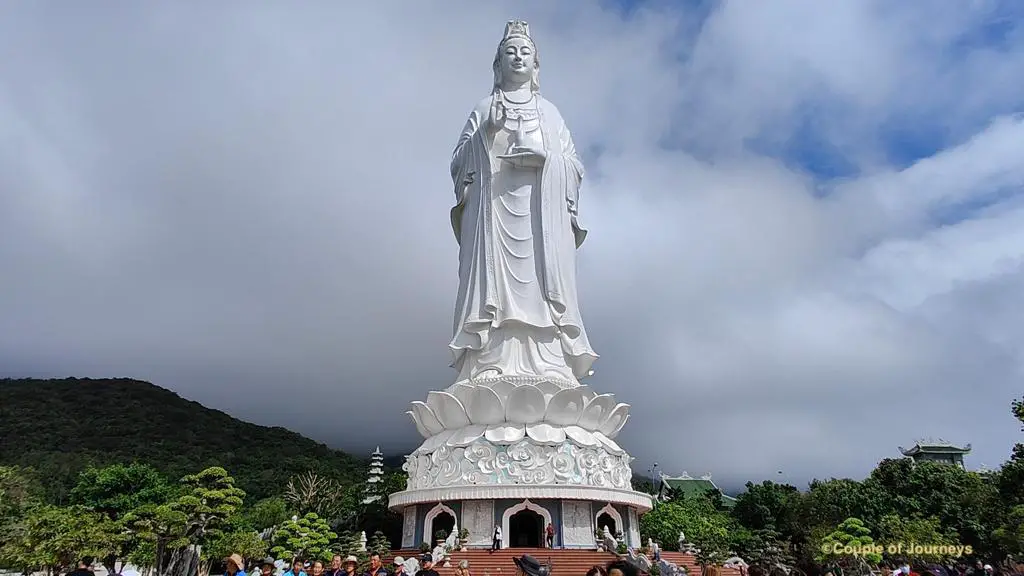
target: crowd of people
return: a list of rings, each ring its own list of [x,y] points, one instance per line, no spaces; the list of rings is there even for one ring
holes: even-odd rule
[[[282,576],[357,576],[358,559],[354,556],[343,557],[335,554],[328,569],[320,559],[307,562],[300,558],[294,559],[290,567]],[[358,576],[406,576],[404,557],[395,556],[390,570],[383,565],[381,555],[373,552],[370,557],[370,568]],[[550,576],[550,565],[542,563],[529,554],[512,558],[515,568],[515,576]],[[586,576],[640,576],[638,568],[624,560],[615,560],[603,566],[595,566],[588,571]],[[225,559],[225,576],[247,576],[244,561],[237,553]],[[420,569],[415,573],[407,576],[440,576],[435,568],[432,555],[427,553],[419,557]],[[258,565],[259,576],[274,576],[277,567],[274,559],[268,557]],[[456,576],[471,576],[469,562],[463,559],[456,567]]]
[[[370,556],[369,568],[363,572],[358,569],[359,561],[355,556],[334,555],[329,565],[318,559],[309,561],[296,557],[281,576],[440,576],[435,567],[432,555],[428,552],[419,557],[419,568],[414,574],[406,571],[406,559],[397,555],[389,566],[385,566],[379,553],[373,552]],[[995,568],[978,560],[974,565],[960,564],[956,566],[933,565],[913,567],[906,565],[892,569],[882,567],[874,576],[1024,576],[1024,567],[1008,562],[1006,567]],[[223,576],[277,576],[278,570],[277,562],[272,556],[249,566],[238,553],[224,559],[225,571]],[[593,566],[585,576],[642,576],[637,566],[625,560],[619,559],[606,564]],[[550,576],[551,565],[543,564],[529,554],[512,558],[515,569],[515,576]],[[745,576],[793,576],[780,568],[769,571],[757,566],[752,566],[743,571]],[[94,576],[88,560],[84,560],[64,576]],[[455,567],[456,576],[472,576],[468,560],[462,560]],[[499,527],[495,527],[493,550],[500,548],[501,535]],[[825,576],[844,576],[839,568],[826,571]],[[549,537],[547,543],[550,548],[552,543]]]

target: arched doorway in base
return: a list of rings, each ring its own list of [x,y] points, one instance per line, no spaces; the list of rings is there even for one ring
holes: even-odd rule
[[[509,533],[510,547],[531,548],[537,548],[541,546],[542,533],[544,528],[543,519],[540,514],[528,509],[517,512],[510,517],[509,526]]]
[[[432,520],[429,534],[431,538],[428,540],[432,545],[436,543],[438,531],[444,530],[445,538],[452,533],[456,523],[455,518],[453,515],[447,512],[441,512]]]
[[[454,510],[442,503],[439,503],[429,511],[428,511],[424,518],[424,531],[423,540],[428,543],[433,547],[436,543],[437,538],[436,535],[439,530],[445,530],[446,536],[456,529],[457,522]]]
[[[619,528],[614,519],[608,513],[602,513],[597,518],[599,529],[603,532],[605,527],[607,527],[611,535],[615,536]]]
[[[543,507],[526,499],[520,503],[507,509],[502,516],[502,547],[540,547],[544,544],[543,533],[547,525],[552,522],[550,513]]]
[[[623,531],[625,527],[620,514],[611,504],[608,504],[598,511],[595,520],[595,527],[603,533],[604,528],[607,527],[614,538],[618,532]]]

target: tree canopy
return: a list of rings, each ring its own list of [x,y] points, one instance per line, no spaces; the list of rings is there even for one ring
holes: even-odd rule
[[[40,484],[51,502],[68,503],[82,470],[136,462],[147,464],[167,477],[178,478],[215,465],[230,470],[239,487],[256,500],[278,494],[297,471],[314,471],[321,477],[348,485],[365,479],[367,462],[282,428],[260,426],[240,421],[222,412],[185,399],[168,390],[143,381],[127,379],[68,379],[52,380],[26,379],[0,379],[0,405],[5,409],[0,424],[0,465],[30,467],[38,472]]]

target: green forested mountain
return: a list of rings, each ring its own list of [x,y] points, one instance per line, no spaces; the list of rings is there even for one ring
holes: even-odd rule
[[[151,383],[128,379],[0,379],[0,465],[34,466],[44,484],[50,500],[60,502],[74,484],[77,473],[87,466],[137,461],[146,463],[175,478],[214,466],[223,466],[235,477],[238,484],[253,499],[281,493],[288,479],[300,471],[310,470],[345,483],[362,480],[367,470],[363,461],[280,427],[265,427],[247,423],[184,398]]]

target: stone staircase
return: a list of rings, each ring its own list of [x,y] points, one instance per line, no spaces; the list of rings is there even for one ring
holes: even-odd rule
[[[592,550],[531,548],[507,548],[492,553],[488,550],[470,549],[464,552],[455,551],[451,553],[447,566],[436,568],[441,576],[454,576],[456,567],[461,560],[468,560],[472,576],[515,576],[516,568],[512,558],[526,554],[532,555],[543,563],[551,562],[552,566],[551,576],[584,576],[593,565],[604,565],[618,558],[615,553]],[[685,567],[690,576],[701,576],[701,569],[693,555],[676,552],[662,552],[662,557],[669,562]],[[421,554],[416,550],[400,550],[392,554],[406,557],[417,557]],[[740,570],[723,568],[719,570],[720,576],[741,576]],[[385,560],[390,565],[393,556]]]
[[[468,560],[472,576],[514,576],[517,570],[512,558],[528,554],[533,556],[541,562],[552,564],[551,576],[584,576],[593,565],[604,565],[617,558],[615,554],[593,550],[573,550],[530,548],[506,548],[492,553],[488,550],[470,549],[464,552],[457,551],[451,552],[447,566],[436,568],[442,576],[454,576],[456,566],[463,560]],[[420,554],[412,551],[400,551],[395,554],[407,557],[415,557]]]
[[[702,570],[694,555],[681,552],[670,552],[662,551],[661,554],[662,559],[685,568],[690,576],[701,576]],[[738,568],[730,568],[720,567],[717,572],[721,576],[743,576],[743,574]]]

